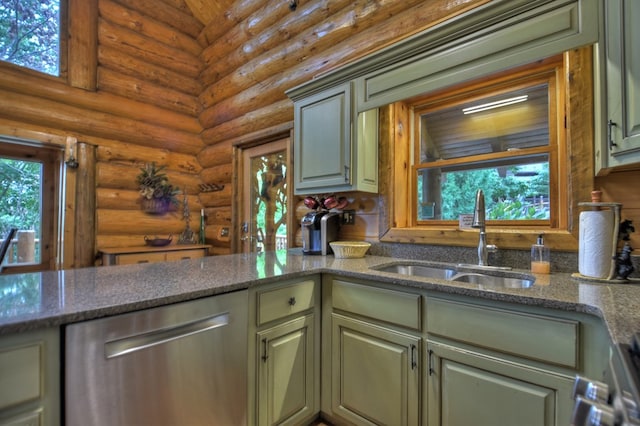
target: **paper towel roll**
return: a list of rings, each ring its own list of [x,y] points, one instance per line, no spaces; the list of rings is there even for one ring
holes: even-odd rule
[[[614,214],[613,210],[601,210],[599,211],[585,211],[580,214],[579,235],[579,273],[585,276],[597,278],[608,279],[610,275],[612,262],[613,248]]]

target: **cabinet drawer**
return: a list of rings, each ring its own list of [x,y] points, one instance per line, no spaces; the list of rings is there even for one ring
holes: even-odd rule
[[[261,325],[271,321],[304,311],[313,307],[316,303],[315,288],[315,280],[306,280],[270,290],[258,293],[257,312],[257,324]]]
[[[512,311],[433,298],[428,298],[427,303],[427,327],[429,334],[436,335],[482,347],[534,360],[542,361],[566,367],[578,368],[579,322],[565,319]]]
[[[200,249],[193,249],[195,250],[190,250],[170,251],[166,253],[166,260],[169,261],[179,260],[192,259],[200,258],[204,257],[204,250]]]
[[[417,294],[353,283],[335,279],[332,286],[332,303],[334,308],[371,318],[416,330],[421,330],[421,296]]]
[[[164,253],[158,252],[160,253],[140,253],[134,254],[118,255],[116,258],[116,264],[119,265],[135,264],[140,263],[147,263],[160,262],[164,261],[166,257]]]
[[[42,344],[34,344],[24,347],[0,351],[0,409],[2,409],[40,398],[42,386],[41,379],[43,372],[41,363],[42,351]]]

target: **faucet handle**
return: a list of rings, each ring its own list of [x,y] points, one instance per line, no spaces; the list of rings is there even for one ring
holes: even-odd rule
[[[488,244],[487,246],[486,244],[486,248],[489,253],[494,253],[498,251],[498,247],[496,245],[492,244]]]

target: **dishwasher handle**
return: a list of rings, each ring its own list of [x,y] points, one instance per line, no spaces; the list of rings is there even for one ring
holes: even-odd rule
[[[174,327],[160,329],[128,337],[111,341],[105,343],[105,357],[109,359],[125,355],[140,350],[162,344],[199,333],[221,327],[226,326],[229,322],[229,312],[207,318],[182,324]]]

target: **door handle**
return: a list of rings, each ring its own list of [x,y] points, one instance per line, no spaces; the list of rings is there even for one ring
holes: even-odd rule
[[[107,359],[113,358],[151,347],[166,343],[185,337],[224,326],[229,323],[229,312],[200,320],[190,322],[173,327],[160,329],[144,333],[121,339],[110,341],[105,343],[105,355]]]

